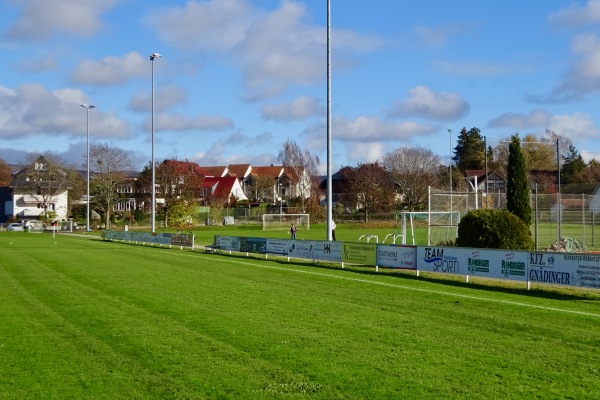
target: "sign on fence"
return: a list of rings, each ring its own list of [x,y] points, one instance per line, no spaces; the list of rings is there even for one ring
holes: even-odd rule
[[[395,268],[413,269],[419,271],[512,280],[593,288],[600,289],[600,255],[586,254],[540,252],[427,246],[402,246],[370,243],[315,241],[215,236],[215,242],[222,250],[276,254],[289,257]]]

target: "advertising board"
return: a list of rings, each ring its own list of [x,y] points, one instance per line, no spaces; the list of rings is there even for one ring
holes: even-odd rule
[[[383,266],[391,268],[416,269],[416,247],[412,246],[388,245],[376,245],[376,264],[379,266]]]

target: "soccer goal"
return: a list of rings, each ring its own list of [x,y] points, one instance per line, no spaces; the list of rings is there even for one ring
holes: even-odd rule
[[[454,240],[456,237],[457,229],[461,216],[459,211],[433,211],[429,212],[397,212],[394,234],[394,243],[409,244],[425,244],[430,245]]]
[[[310,230],[310,218],[309,214],[263,214],[262,219],[263,226],[263,230],[283,230],[290,229],[291,224],[295,224],[298,229],[303,229]]]

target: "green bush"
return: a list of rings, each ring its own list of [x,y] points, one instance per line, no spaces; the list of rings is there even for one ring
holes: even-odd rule
[[[528,226],[524,224],[522,220],[513,214],[506,210],[484,209],[479,209],[468,213],[461,219],[458,229],[458,236],[456,240],[456,246],[461,247],[490,248],[501,249],[524,250],[534,250],[534,244]]]

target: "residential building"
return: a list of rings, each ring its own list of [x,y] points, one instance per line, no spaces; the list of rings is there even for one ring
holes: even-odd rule
[[[12,217],[25,220],[38,219],[46,213],[52,213],[57,220],[66,220],[68,207],[68,191],[71,187],[66,171],[43,156],[39,156],[32,163],[13,173],[13,179],[9,187],[12,191],[11,212]]]

